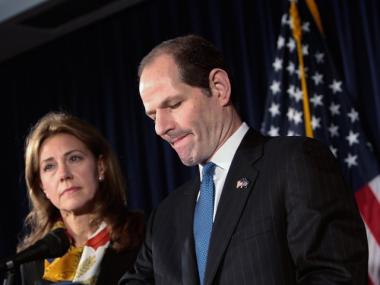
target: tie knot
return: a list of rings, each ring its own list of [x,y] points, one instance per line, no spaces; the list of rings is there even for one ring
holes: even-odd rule
[[[206,163],[203,167],[202,173],[203,177],[211,177],[213,176],[216,165],[212,162],[207,162],[209,163]]]

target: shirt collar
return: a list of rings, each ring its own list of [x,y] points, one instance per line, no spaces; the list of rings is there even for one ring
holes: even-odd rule
[[[235,154],[237,149],[249,128],[247,124],[244,121],[240,126],[226,141],[214,154],[210,160],[212,162],[218,167],[222,168],[224,171],[228,171],[232,162],[232,160]],[[202,172],[203,166],[199,164],[200,177],[202,180]]]

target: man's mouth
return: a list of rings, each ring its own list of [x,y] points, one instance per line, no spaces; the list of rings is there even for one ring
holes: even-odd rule
[[[177,144],[181,142],[184,138],[188,136],[188,134],[184,134],[182,135],[181,135],[171,139],[170,142],[170,143],[173,147]]]

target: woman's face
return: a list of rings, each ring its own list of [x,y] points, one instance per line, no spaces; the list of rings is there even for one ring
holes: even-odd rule
[[[99,186],[99,177],[104,176],[104,167],[103,160],[95,158],[91,151],[78,139],[73,135],[62,133],[48,138],[44,141],[40,149],[39,162],[41,187],[45,194],[52,204],[62,212],[71,212],[78,214],[90,213],[93,207],[94,198]]]

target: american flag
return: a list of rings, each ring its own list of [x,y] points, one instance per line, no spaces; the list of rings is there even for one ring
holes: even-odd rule
[[[314,2],[310,1],[306,5],[305,1],[294,2],[290,1],[289,13],[283,15],[281,21],[281,33],[278,38],[275,58],[273,62],[273,75],[270,83],[262,129],[263,133],[273,136],[285,135],[290,136],[298,136],[307,135],[318,139],[324,142],[329,146],[331,151],[339,161],[344,175],[354,191],[358,206],[366,227],[369,246],[369,284],[380,285],[380,170],[370,143],[367,139],[361,126],[359,114],[352,103],[344,83],[337,73],[326,45],[318,11]]]

